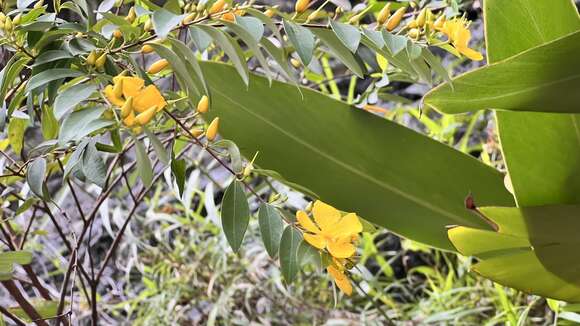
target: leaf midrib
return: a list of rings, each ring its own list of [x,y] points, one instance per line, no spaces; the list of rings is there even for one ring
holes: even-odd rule
[[[389,184],[378,180],[371,176],[358,170],[352,166],[322,151],[309,143],[279,127],[278,125],[253,112],[218,89],[212,90],[225,98],[232,104],[240,108],[257,119],[262,121],[278,131],[292,140],[298,143],[333,163],[362,178],[386,190],[396,194],[406,199],[411,201],[420,206],[449,218],[454,221],[464,225],[466,219],[440,207],[427,202]]]

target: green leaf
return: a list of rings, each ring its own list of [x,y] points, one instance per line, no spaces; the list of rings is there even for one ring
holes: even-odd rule
[[[38,158],[31,163],[28,168],[26,178],[27,178],[27,182],[32,192],[37,196],[42,199],[47,199],[46,193],[47,195],[46,187],[44,183],[44,179],[46,172],[46,168],[47,164],[45,159],[41,157],[42,158]]]
[[[13,83],[30,59],[27,57],[22,57],[17,53],[6,62],[6,66],[0,72],[0,102],[4,101],[6,94]]]
[[[453,89],[453,84],[450,76],[447,70],[442,64],[440,59],[436,56],[427,48],[423,48],[421,54],[424,60],[428,63],[432,70],[436,73],[445,81],[446,81],[451,89]]]
[[[55,61],[57,60],[71,58],[72,56],[67,51],[61,50],[48,50],[39,55],[35,60],[33,65],[31,65],[31,67],[35,67],[46,63]]]
[[[392,55],[396,56],[398,53],[405,49],[406,49],[408,40],[405,36],[397,35],[392,34],[386,31],[383,31],[383,37],[384,41],[386,44]]]
[[[366,71],[364,64],[357,56],[352,53],[332,31],[324,29],[316,28],[309,29],[329,48],[331,54],[335,56],[343,63],[347,66],[347,68],[360,78],[364,78]]]
[[[276,45],[266,38],[261,39],[261,44],[263,47],[270,55],[282,70],[281,71],[285,78],[297,84],[295,80],[294,75],[288,64],[288,60],[284,49],[277,47]]]
[[[186,161],[182,159],[172,159],[171,163],[171,167],[172,173],[175,178],[175,181],[178,187],[180,197],[184,194],[183,193],[185,185],[186,169]]]
[[[284,224],[281,215],[275,207],[269,204],[261,204],[258,215],[260,230],[266,250],[272,259],[278,255],[280,243],[284,227]]]
[[[361,40],[361,32],[354,26],[342,23],[330,19],[330,25],[332,29],[335,33],[338,38],[352,53],[356,52],[360,44]]]
[[[424,103],[444,113],[461,113],[490,108],[500,110],[569,113],[580,113],[580,91],[580,66],[576,63],[580,55],[580,30],[573,33],[522,52],[517,55],[470,72],[454,79],[454,90],[447,84],[443,84],[429,92],[425,97]]]
[[[300,263],[298,260],[298,249],[302,240],[302,236],[300,232],[289,225],[284,230],[281,238],[279,254],[282,273],[286,283],[290,283],[294,280],[300,269]]]
[[[278,27],[271,18],[267,16],[262,12],[256,9],[252,8],[248,8],[244,10],[248,13],[247,14],[252,16],[260,20],[271,30],[273,34],[278,40],[282,40],[282,37],[279,31]],[[236,19],[238,18],[237,16]]]
[[[253,75],[249,87],[232,77],[234,70],[225,64],[203,63],[204,74],[213,93],[210,119],[218,115],[225,121],[237,121],[220,127],[220,133],[229,139],[235,139],[244,156],[251,157],[258,149],[261,153],[256,164],[280,172],[287,180],[310,189],[330,204],[344,211],[354,212],[373,223],[387,228],[404,236],[439,248],[452,249],[446,234],[446,225],[486,226],[483,222],[465,210],[464,199],[471,192],[480,204],[513,206],[513,199],[504,187],[502,174],[471,157],[416,132],[306,88],[298,92],[293,85],[274,81],[270,88],[267,79]]]
[[[82,160],[82,171],[85,177],[90,181],[102,188],[104,188],[105,183],[106,179],[107,169],[101,157],[98,152],[94,140],[88,144],[84,150]]]
[[[12,278],[13,266],[14,264],[25,265],[29,265],[32,261],[32,253],[25,251],[11,251],[7,252],[0,252],[0,281],[9,280]]]
[[[297,258],[299,265],[314,264],[318,270],[322,270],[322,264],[320,251],[306,242],[307,241],[302,241],[299,246],[297,252]]]
[[[52,81],[67,78],[78,77],[83,75],[82,72],[65,68],[56,68],[43,71],[35,75],[30,78],[26,87],[27,92],[34,90]]]
[[[23,141],[24,133],[28,124],[28,119],[24,119],[18,118],[13,116],[10,120],[8,126],[8,136],[9,142],[15,154],[20,155],[23,147]]]
[[[292,22],[287,20],[283,20],[284,29],[289,40],[294,47],[304,66],[308,66],[312,59],[315,46],[315,38],[311,31],[308,29]]]
[[[227,149],[230,159],[232,167],[232,170],[238,174],[243,172],[242,159],[239,148],[233,141],[225,139],[221,139],[214,143],[213,146]]]
[[[181,56],[190,76],[194,76],[198,78],[193,78],[193,81],[200,95],[204,94],[210,97],[210,91],[207,85],[200,66],[198,61],[191,49],[187,47],[184,43],[176,39],[171,38],[170,40],[174,51]]]
[[[243,51],[235,40],[230,36],[219,29],[213,27],[202,25],[200,25],[195,27],[210,35],[214,41],[218,44],[227,55],[234,65],[239,74],[246,85],[248,84],[249,80],[249,73],[247,65],[244,58]]]
[[[84,141],[77,145],[77,146],[75,150],[71,155],[66,164],[63,174],[63,179],[67,179],[71,172],[75,171],[79,166],[79,163],[81,163],[84,156],[84,152],[88,143],[88,141]]]
[[[101,119],[101,116],[106,109],[103,107],[92,107],[73,112],[63,120],[60,129],[59,140],[59,144],[63,145],[70,141],[79,140],[88,135],[102,128],[109,126],[114,123],[113,121]]]
[[[51,107],[47,106],[43,106],[42,111],[42,116],[41,127],[43,136],[45,140],[55,139],[58,135],[59,129],[59,125],[57,120],[54,115]]]
[[[502,150],[512,183],[518,206],[524,206],[575,203],[580,203],[580,170],[577,165],[580,160],[580,140],[579,135],[580,115],[496,111],[496,115]],[[580,29],[580,21],[576,8],[572,2],[567,0],[538,0],[534,1],[516,0],[510,1],[486,0],[484,6],[487,40],[488,59],[491,64],[501,61],[529,49],[563,37]],[[548,65],[552,59],[547,57],[542,60]],[[524,78],[519,75],[505,77],[516,79]]]
[[[57,301],[40,300],[36,300],[31,302],[33,306],[40,316],[41,318],[46,319],[51,319],[56,317],[58,309],[59,302]],[[28,322],[32,322],[28,315],[23,309],[19,307],[13,308],[8,308],[8,310],[19,318]]]
[[[159,9],[154,12],[152,17],[153,23],[154,28],[158,37],[160,38],[164,38],[170,33],[172,29],[179,25],[185,15],[177,15],[165,9]]]
[[[222,202],[221,215],[222,227],[227,240],[234,252],[238,252],[241,245],[249,223],[250,213],[248,202],[243,188],[243,184],[239,181],[235,180],[229,185],[224,194]]]
[[[212,40],[211,36],[206,33],[202,30],[192,25],[191,27],[190,25],[189,31],[191,38],[196,48],[201,52],[205,51],[209,46],[211,44]]]
[[[144,145],[141,140],[135,139],[135,144],[137,159],[137,170],[142,181],[144,186],[147,187],[151,186],[153,179],[153,170],[151,162]]]
[[[523,208],[507,207],[480,207],[479,212],[498,231],[493,231],[464,227],[455,227],[449,230],[449,238],[461,254],[468,256],[476,256],[481,260],[471,267],[474,271],[496,282],[533,294],[570,302],[580,302],[580,278],[577,272],[580,267],[580,262],[574,257],[580,242],[578,236],[580,229],[580,206],[576,205],[566,206],[540,206]]]
[[[254,39],[256,43],[260,41],[264,34],[265,29],[263,24],[258,18],[252,17],[236,16],[236,23],[245,29]]]
[[[97,86],[93,84],[78,84],[68,88],[62,92],[56,97],[54,105],[54,115],[59,121],[62,117],[76,106],[87,99],[97,90]]]
[[[157,154],[157,156],[162,163],[166,165],[170,163],[170,156],[165,147],[156,135],[147,128],[143,128],[145,133],[149,139],[153,147],[153,148]]]

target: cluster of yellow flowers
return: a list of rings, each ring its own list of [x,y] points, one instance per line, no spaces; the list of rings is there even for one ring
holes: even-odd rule
[[[163,109],[167,104],[164,98],[155,85],[150,85],[146,86],[143,79],[136,77],[119,75],[113,78],[113,85],[109,85],[104,89],[104,93],[109,102],[121,110],[120,114],[124,125],[130,128],[140,127],[149,123],[157,113]]]
[[[314,247],[322,251],[328,252],[333,259],[331,264],[327,266],[327,270],[334,280],[336,284],[342,291],[348,295],[352,294],[352,286],[346,274],[348,259],[352,258],[356,251],[355,243],[358,241],[358,235],[362,232],[363,227],[357,215],[353,213],[349,213],[343,216],[337,209],[327,204],[317,200],[313,205],[312,210],[312,220],[305,211],[298,211],[296,217],[299,224],[304,231],[304,240]]]

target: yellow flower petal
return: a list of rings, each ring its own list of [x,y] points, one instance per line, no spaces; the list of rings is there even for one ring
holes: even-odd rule
[[[320,228],[323,230],[332,228],[338,222],[340,218],[340,212],[333,207],[321,201],[316,201],[313,206],[312,212],[313,212],[314,219]]]
[[[304,240],[310,244],[311,245],[319,249],[324,249],[326,246],[326,241],[323,236],[305,233],[304,235],[303,233]]]
[[[316,234],[320,232],[320,230],[308,216],[305,211],[298,211],[296,214],[297,219],[300,226],[304,228],[305,230]]]
[[[340,258],[347,258],[353,256],[356,250],[355,246],[350,242],[350,237],[342,239],[336,241],[331,241],[327,242],[327,247],[329,252],[333,257]]]
[[[116,96],[115,97],[114,86],[112,85],[107,85],[104,90],[104,93],[106,97],[113,105],[118,106],[123,106],[124,102],[124,100],[123,99]]]
[[[145,111],[153,106],[157,106],[158,111],[164,108],[167,104],[164,98],[155,85],[149,85],[139,92],[134,99],[133,106],[135,111],[140,113]]]
[[[136,77],[122,77],[123,83],[123,93],[125,98],[132,97],[136,97],[144,86],[144,80],[140,78]]]
[[[479,52],[470,48],[456,48],[458,51],[459,52],[464,55],[468,58],[472,60],[477,61],[483,60],[483,55]]]
[[[349,213],[340,219],[335,227],[328,231],[335,237],[342,237],[349,236],[362,232],[363,228],[361,223],[357,215],[353,213]]]
[[[338,286],[341,291],[350,296],[352,293],[352,286],[350,281],[346,275],[345,274],[334,267],[330,265],[327,269],[328,273],[331,275],[334,280],[335,284]]]

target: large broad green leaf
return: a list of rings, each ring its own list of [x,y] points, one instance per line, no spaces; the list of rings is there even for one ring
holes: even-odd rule
[[[580,262],[577,258],[577,249],[580,244],[580,206],[576,205],[567,206],[540,206],[524,208],[498,207],[485,207],[479,209],[479,213],[492,224],[497,231],[493,231],[463,227],[452,228],[449,232],[450,238],[461,254],[479,257],[482,260],[471,268],[480,274],[497,282],[527,292],[551,298],[573,302],[580,302]]]
[[[500,110],[575,113],[580,113],[580,91],[580,66],[577,61],[580,56],[580,30],[573,33],[523,52],[517,55],[463,75],[454,80],[454,90],[449,83],[440,85],[425,96],[424,103],[444,113],[459,113],[491,108]]]
[[[274,81],[271,88],[265,78],[252,75],[248,89],[231,66],[214,63],[203,63],[204,74],[213,93],[210,117],[221,116],[220,130],[226,138],[235,139],[243,154],[249,157],[260,150],[257,165],[280,172],[288,181],[301,184],[319,195],[321,199],[344,211],[353,211],[368,220],[407,237],[443,249],[453,249],[446,235],[446,226],[456,224],[485,227],[485,223],[471,215],[464,207],[464,199],[471,192],[483,205],[513,205],[512,196],[505,190],[501,173],[476,160],[432,139],[392,122],[355,108],[310,89],[303,89],[299,92],[294,85]]]

